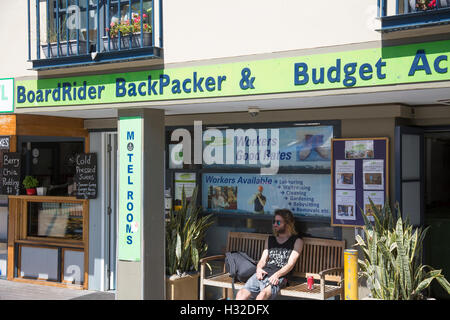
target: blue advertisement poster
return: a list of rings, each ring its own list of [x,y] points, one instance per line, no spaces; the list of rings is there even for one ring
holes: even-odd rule
[[[268,166],[269,161],[279,161],[279,167],[292,167],[310,169],[331,169],[331,140],[333,136],[333,126],[302,126],[300,127],[252,129],[232,129],[209,131],[205,131],[203,139],[204,159],[203,166],[211,168],[225,165],[229,168],[260,167]]]
[[[331,183],[329,174],[283,174],[275,175],[243,174],[233,174],[214,173],[202,175],[202,205],[204,210],[211,213],[216,212],[242,214],[273,214],[276,209],[286,208],[291,210],[295,216],[312,217],[331,217]]]

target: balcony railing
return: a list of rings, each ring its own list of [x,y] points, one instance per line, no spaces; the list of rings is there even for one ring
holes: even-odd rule
[[[141,59],[160,58],[163,45],[162,30],[162,0],[28,0],[28,60],[32,62],[34,69],[43,69],[81,65],[99,64],[100,63]]]
[[[387,32],[409,29],[446,24],[450,23],[450,0],[377,0],[378,10],[378,15],[381,20],[381,29],[378,31]]]

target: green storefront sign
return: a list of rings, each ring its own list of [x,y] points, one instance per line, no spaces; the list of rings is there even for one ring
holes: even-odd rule
[[[0,113],[12,113],[14,110],[14,79],[10,78],[5,78],[7,79],[0,79]]]
[[[119,123],[119,197],[118,224],[118,260],[140,261],[141,253],[141,222],[142,200],[142,128],[143,122],[142,118],[136,117],[122,117]]]
[[[73,105],[172,100],[280,93],[400,84],[450,80],[450,40],[390,47],[292,57],[181,68],[174,68],[136,72],[49,79],[16,81],[16,108],[48,106],[66,106]]]

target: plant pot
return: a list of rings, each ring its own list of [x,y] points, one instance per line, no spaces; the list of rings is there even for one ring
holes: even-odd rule
[[[38,187],[36,188],[37,194],[37,195],[41,196],[45,196],[47,191],[47,188],[45,187]]]
[[[102,37],[103,42],[103,46],[102,50],[103,52],[108,51],[115,51],[119,49],[119,39],[118,37],[112,38],[109,39],[109,47],[108,44],[108,36],[103,36],[105,37]],[[121,50],[128,48],[129,44],[129,36],[121,36],[120,38],[120,42]]]
[[[133,33],[132,44],[133,48],[137,48],[141,47],[141,33],[139,32],[137,33]],[[143,46],[146,47],[151,46],[152,44],[152,33],[146,32],[144,32],[143,35]]]
[[[70,56],[77,55],[77,40],[70,40],[68,46],[66,41],[60,41],[59,50],[59,57],[67,56],[68,51]],[[49,58],[53,58],[57,57],[58,47],[56,42],[52,42],[49,49],[48,43],[42,44],[41,43],[41,47],[47,59]],[[86,40],[79,40],[79,54],[81,55],[86,54],[87,44]]]
[[[199,286],[199,273],[195,273],[197,274],[188,275],[184,277],[166,276],[166,300],[198,300]]]
[[[121,36],[120,41],[121,50],[125,50],[130,49],[130,36],[131,38],[131,49],[137,48],[141,48],[141,33],[139,32],[131,35]],[[115,51],[119,49],[119,38],[117,37],[109,39],[109,47],[108,44],[108,36],[102,37],[103,42],[103,46],[102,51],[104,52],[111,51]],[[143,47],[147,47],[152,45],[152,33],[144,32],[143,35]]]
[[[36,188],[27,188],[26,190],[26,194],[29,195],[36,195]]]

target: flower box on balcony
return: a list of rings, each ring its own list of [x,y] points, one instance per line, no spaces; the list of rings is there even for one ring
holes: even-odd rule
[[[120,42],[121,50],[125,50],[130,48],[130,36],[131,36],[131,49],[140,48],[141,46],[141,33],[137,32],[130,35],[122,36],[120,38]],[[110,38],[108,47],[108,36],[101,37],[103,41],[103,45],[102,52],[109,51],[115,51],[119,49],[119,37]],[[143,47],[147,47],[152,46],[152,34],[148,32],[143,32]]]
[[[424,11],[447,7],[450,5],[450,0],[409,0],[409,4],[411,12],[412,11]]]
[[[82,55],[87,53],[87,42],[84,40],[78,40],[79,47],[79,51],[77,51],[77,40],[69,40],[69,46],[66,41],[59,41],[59,57],[71,56],[78,55]],[[50,44],[46,43],[41,43],[41,47],[43,51],[46,58],[54,58],[58,57],[58,47],[57,42],[51,42]]]

